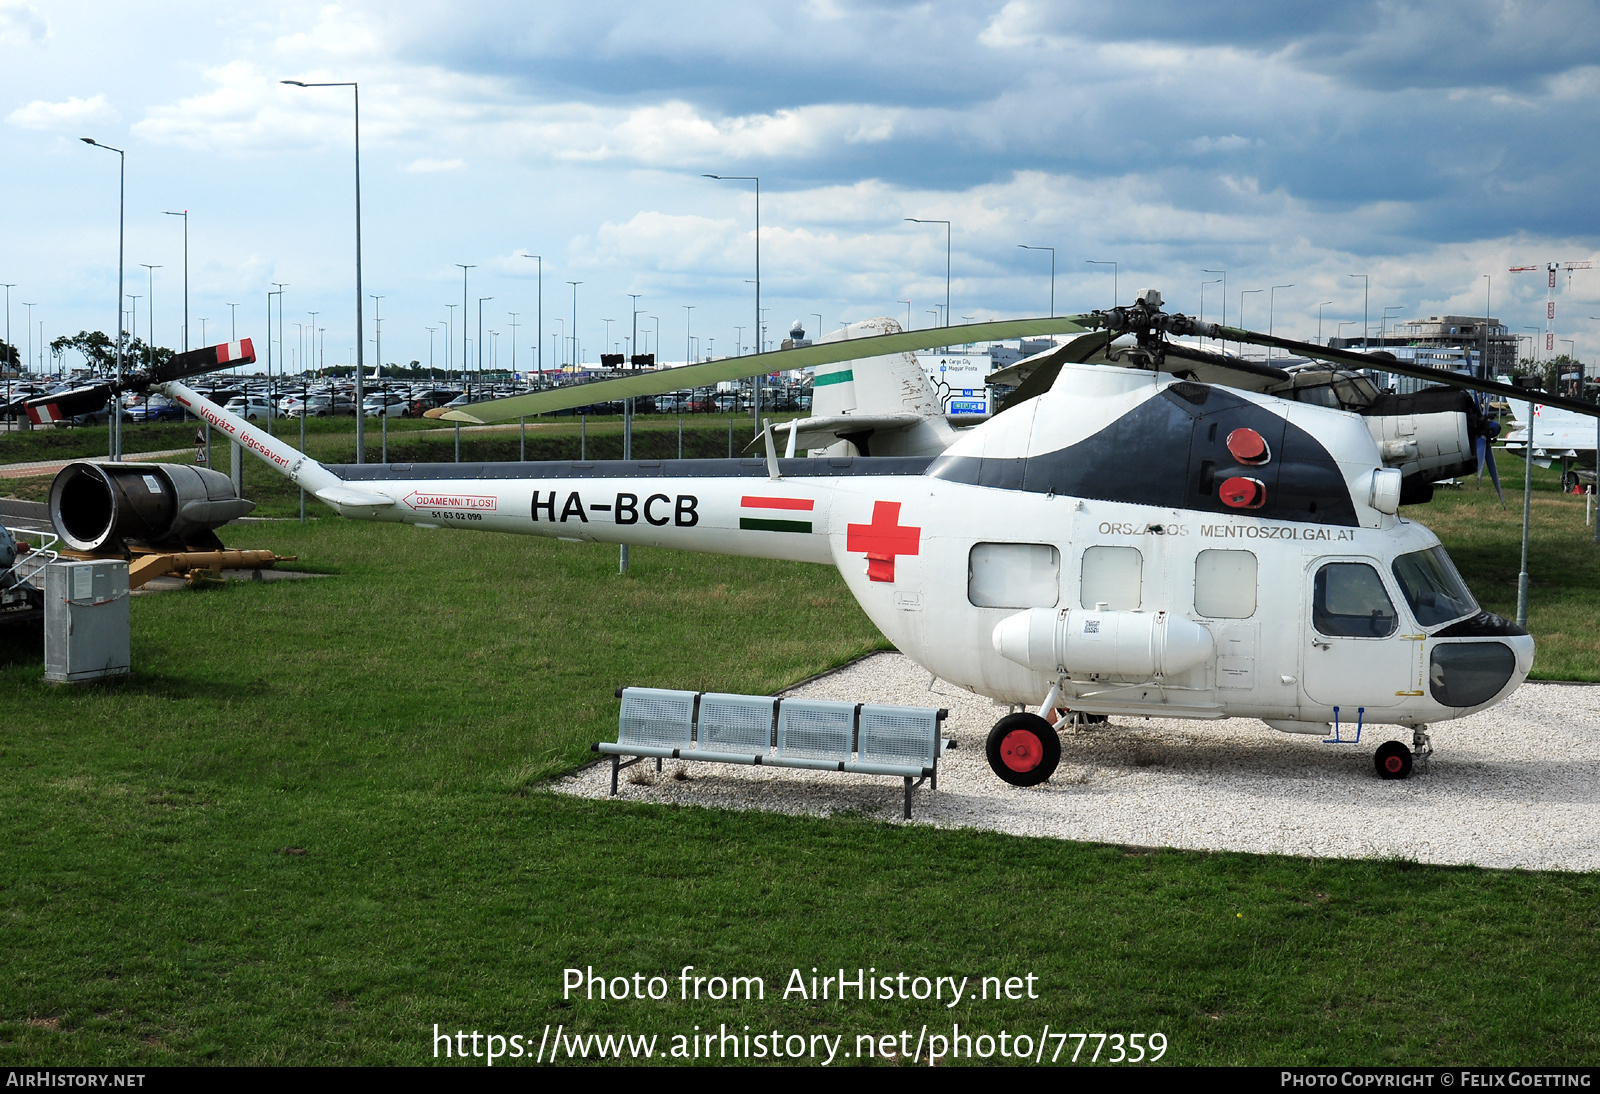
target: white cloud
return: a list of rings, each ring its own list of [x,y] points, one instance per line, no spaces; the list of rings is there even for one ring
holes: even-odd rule
[[[0,3],[0,45],[22,45],[40,42],[49,36],[50,30],[47,22],[31,4],[14,3]]]
[[[420,158],[410,163],[406,168],[407,172],[420,174],[456,171],[466,169],[465,161],[459,158],[445,160],[428,158]]]
[[[119,120],[120,116],[107,100],[105,94],[98,94],[88,99],[73,97],[64,102],[58,103],[36,100],[11,112],[7,117],[8,122],[21,128],[46,131],[76,129],[91,126],[110,124]]]
[[[1199,154],[1222,153],[1235,152],[1261,145],[1261,141],[1233,134],[1221,137],[1202,136],[1186,142],[1186,148]]]

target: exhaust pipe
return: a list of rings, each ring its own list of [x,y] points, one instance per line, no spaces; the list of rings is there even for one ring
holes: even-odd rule
[[[229,476],[213,470],[185,465],[77,462],[62,469],[52,483],[48,506],[53,526],[67,548],[87,553],[124,551],[125,540],[163,549],[214,550],[223,547],[213,529],[252,511],[256,503],[238,497]]]

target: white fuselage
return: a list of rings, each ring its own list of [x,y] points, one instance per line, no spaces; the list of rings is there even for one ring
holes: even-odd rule
[[[1430,530],[1367,505],[1369,479],[1383,465],[1364,423],[1353,413],[1252,395],[1249,400],[1324,440],[1356,502],[1354,524],[1339,525],[1000,488],[921,473],[927,461],[783,460],[774,479],[765,460],[640,463],[370,466],[329,471],[267,438],[253,449],[352,518],[834,564],[872,621],[897,647],[939,678],[1008,703],[1037,705],[1056,686],[1061,706],[1092,713],[1178,717],[1248,716],[1310,727],[1335,720],[1417,725],[1453,718],[1496,703],[1522,682],[1532,664],[1532,641],[1524,636],[1505,640],[1516,654],[1515,671],[1504,687],[1473,707],[1448,707],[1435,699],[1427,674],[1440,629],[1419,626],[1391,567],[1396,557],[1439,546]],[[996,650],[995,631],[1004,620],[1033,609],[1095,613],[1167,613],[1205,630],[1212,649],[1199,663],[1175,673],[1077,672],[1071,664],[1030,667]],[[985,461],[1058,449],[1083,440],[1172,380],[1124,370],[1066,366],[1069,384],[971,430],[951,447],[950,456]],[[1335,563],[1363,564],[1378,576],[1398,619],[1390,634],[1356,637],[1320,634],[1313,624],[1313,587],[1320,569]],[[236,436],[265,435],[182,389],[185,405]]]

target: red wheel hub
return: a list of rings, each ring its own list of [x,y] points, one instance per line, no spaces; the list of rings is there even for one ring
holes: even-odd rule
[[[1007,768],[1017,772],[1027,772],[1036,769],[1043,760],[1043,750],[1042,743],[1036,735],[1025,730],[1016,730],[1006,734],[1001,743],[1001,757]]]
[[[1385,758],[1384,762],[1384,766],[1387,771],[1393,774],[1397,774],[1403,769],[1403,761],[1401,757],[1397,755],[1390,755]]]

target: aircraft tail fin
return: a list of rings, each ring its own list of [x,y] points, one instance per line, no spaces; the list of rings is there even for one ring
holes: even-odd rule
[[[907,352],[840,362],[817,368],[813,381],[811,417],[798,424],[800,434],[812,433],[814,440],[825,440],[816,434],[823,431],[835,439],[829,449],[844,443],[853,444],[859,454],[886,455],[932,454],[943,450],[954,438],[955,432],[945,419],[941,402],[913,353]],[[820,344],[901,332],[901,326],[891,317],[878,317],[852,323],[819,339]]]

